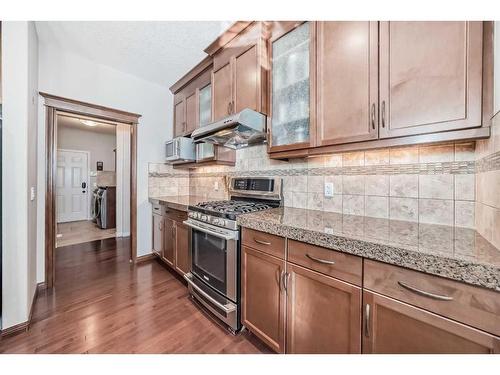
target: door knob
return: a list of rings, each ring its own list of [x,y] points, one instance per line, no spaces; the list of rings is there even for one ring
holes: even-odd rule
[[[82,182],[81,187],[82,185],[82,189],[85,189],[86,187],[86,182]]]

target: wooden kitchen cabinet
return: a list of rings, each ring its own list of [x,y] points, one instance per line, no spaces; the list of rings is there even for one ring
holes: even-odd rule
[[[189,230],[187,226],[181,222],[175,222],[175,267],[176,271],[183,275],[187,273],[191,270],[191,258],[189,248]]]
[[[483,22],[461,22],[457,21],[429,22],[380,22],[380,137],[385,138],[437,132],[482,126],[482,73],[483,41]]]
[[[286,352],[296,354],[316,353],[335,354],[361,353],[361,288],[355,286],[305,268],[287,263],[288,280],[287,285],[287,312],[286,317],[287,325]]]
[[[212,75],[212,98],[213,120],[216,121],[247,108],[266,114],[267,110],[267,50],[264,38],[265,26],[263,22],[254,22],[221,48],[216,44],[215,48],[204,50],[214,57],[214,67]]]
[[[161,215],[153,214],[153,234],[152,238],[153,246],[153,252],[158,255],[162,255],[164,244],[164,217]]]
[[[189,136],[200,124],[199,110],[200,98],[200,90],[210,84],[212,65],[212,59],[206,58],[170,88],[171,91],[174,95],[174,108],[173,112],[174,116],[173,120],[174,126],[174,137],[181,136]]]
[[[363,353],[390,354],[446,354],[483,354],[500,352],[500,338],[424,310],[376,293],[363,291]]]
[[[323,146],[376,139],[378,135],[378,22],[348,21],[317,22],[317,63],[316,67],[317,81],[317,100],[316,107],[317,115],[316,122],[317,146]]]
[[[169,218],[164,218],[164,227],[163,231],[164,233],[164,243],[162,255],[162,260],[172,267],[174,266],[175,254],[175,236],[176,238],[175,231],[175,221]]]
[[[174,96],[174,137],[180,136],[185,133],[185,124],[186,124],[185,120],[186,112],[185,113],[186,106],[185,99],[180,95]]]
[[[242,278],[241,283],[242,305],[242,324],[244,325],[274,350],[279,353],[285,353],[285,319],[286,295],[282,286],[283,280],[285,273],[285,261],[253,249],[246,246],[242,246]]]

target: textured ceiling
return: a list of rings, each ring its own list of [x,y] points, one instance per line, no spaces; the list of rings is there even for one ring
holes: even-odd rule
[[[84,124],[77,118],[60,115],[57,122],[58,127],[67,127],[76,128],[80,130],[86,131],[103,134],[116,134],[116,126],[114,125],[97,122],[97,126],[89,126]]]
[[[98,63],[110,66],[116,69],[167,87],[172,84],[207,55],[202,51],[230,24],[226,21],[170,21],[166,22],[110,21],[37,21],[36,26],[40,43],[47,44],[52,44]]]

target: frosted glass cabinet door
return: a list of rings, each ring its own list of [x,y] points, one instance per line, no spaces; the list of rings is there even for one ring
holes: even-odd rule
[[[310,22],[306,22],[272,42],[272,113],[271,124],[272,128],[271,147],[299,144],[309,144],[310,138],[310,44],[311,26]]]
[[[208,124],[212,121],[211,100],[212,99],[211,88],[211,84],[209,84],[203,88],[199,90],[199,126],[201,127]],[[215,156],[215,150],[213,144],[201,143],[197,144],[196,155],[197,161],[212,160]]]
[[[211,122],[212,113],[211,112],[211,84],[210,84],[199,90],[199,125],[200,127],[207,124]]]

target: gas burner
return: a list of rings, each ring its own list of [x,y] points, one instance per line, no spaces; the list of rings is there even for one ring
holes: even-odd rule
[[[265,209],[273,207],[268,204],[256,202],[235,200],[230,200],[228,201],[217,201],[205,202],[197,204],[196,207],[198,207],[207,210],[225,214],[238,214],[254,212]]]

